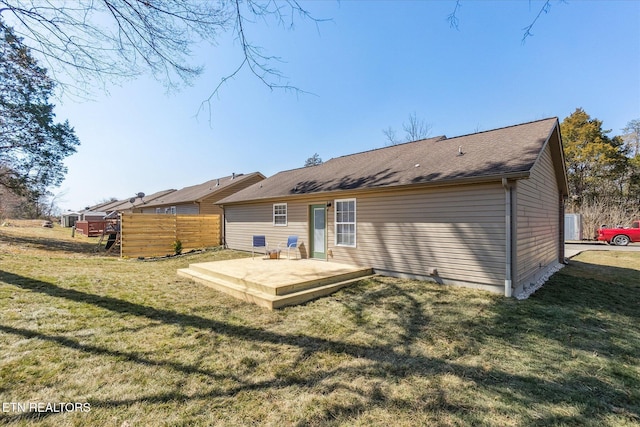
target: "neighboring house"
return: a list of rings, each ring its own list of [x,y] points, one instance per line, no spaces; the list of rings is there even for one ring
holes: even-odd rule
[[[149,195],[144,195],[144,193],[140,193],[127,199],[107,201],[91,207],[85,209],[89,211],[97,210],[106,212],[108,214],[114,212],[133,212],[134,210],[154,201],[159,198],[176,191],[175,189],[164,190]]]
[[[72,221],[63,217],[63,226],[75,226],[78,231],[90,237],[101,236],[108,222],[107,218],[118,213],[128,212],[132,212],[135,207],[141,205],[172,192],[177,190],[171,189],[154,193],[154,194],[147,196],[142,193],[128,199],[106,201],[88,208],[78,213],[78,218]]]
[[[157,214],[222,214],[221,208],[215,204],[221,199],[265,179],[265,176],[258,172],[247,174],[234,174],[230,176],[214,179],[198,185],[186,187],[157,198],[152,202],[137,206],[134,212]]]
[[[106,223],[105,218],[108,212],[100,211],[86,210],[79,213],[80,215],[78,219],[76,219],[73,225],[77,231],[89,237],[93,237],[100,236],[103,232]]]
[[[320,165],[281,172],[219,202],[224,208],[224,240],[230,249],[251,250],[252,235],[266,235],[270,247],[286,241],[288,235],[298,235],[302,243],[300,249],[302,257],[367,266],[384,275],[434,280],[440,283],[474,287],[516,296],[529,293],[559,268],[564,261],[563,229],[564,221],[564,201],[569,194],[558,119],[549,119],[453,138],[437,137],[332,159]]]
[[[83,210],[82,210],[78,212],[82,214],[85,212],[96,212],[101,211],[103,207],[111,205],[118,202],[117,200],[111,200],[109,201],[105,201],[95,205],[85,207]]]
[[[105,216],[109,213],[104,211],[100,211],[86,210],[88,211],[83,211],[80,216],[79,221],[103,221]]]

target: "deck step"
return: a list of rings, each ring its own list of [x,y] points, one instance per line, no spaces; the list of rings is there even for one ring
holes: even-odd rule
[[[219,271],[215,269],[207,268],[207,264],[190,264],[189,269],[210,277],[225,282],[229,282],[239,286],[254,289],[268,294],[277,295],[285,295],[330,284],[373,274],[372,269],[360,269],[355,271],[347,272],[335,275],[294,282],[294,283],[283,284],[276,287],[264,285],[255,280],[251,280],[245,277],[239,277]]]
[[[361,274],[356,277],[352,274],[338,276],[329,284],[327,279],[318,282],[312,287],[305,287],[302,289],[291,290],[287,293],[283,295],[278,295],[260,290],[259,288],[229,280],[206,273],[196,269],[186,268],[178,270],[179,276],[188,278],[198,283],[225,293],[238,299],[258,305],[272,310],[286,306],[300,304],[324,296],[328,295],[350,284],[358,281],[376,276],[370,272],[367,274]]]

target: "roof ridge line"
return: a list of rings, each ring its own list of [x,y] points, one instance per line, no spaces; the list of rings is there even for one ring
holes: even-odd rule
[[[497,131],[531,124],[551,120],[558,120],[558,116],[554,116],[545,118],[522,123],[514,124],[497,128],[476,132],[460,135],[455,136],[447,139],[453,139],[471,136],[475,135],[479,135],[485,133]]]
[[[423,138],[418,140],[410,141],[405,142],[383,147],[379,147],[366,150],[359,152],[353,153],[331,158],[327,162],[338,159],[354,156],[381,150],[392,149],[396,147],[403,146],[410,144],[418,143],[424,141],[434,140],[434,142],[448,139],[445,135],[440,135],[435,137]]]

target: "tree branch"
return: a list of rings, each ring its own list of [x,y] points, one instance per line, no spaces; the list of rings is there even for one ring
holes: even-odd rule
[[[531,31],[536,23],[543,13],[546,14],[550,12],[551,6],[551,0],[546,0],[536,16],[529,26],[523,28],[524,33],[523,37],[521,41],[524,44],[527,38],[533,36],[533,34]]]
[[[455,4],[454,9],[451,14],[448,15],[447,20],[449,22],[450,28],[454,28],[459,31],[459,20],[457,16],[458,11],[461,6],[461,4],[460,0],[456,0]]]

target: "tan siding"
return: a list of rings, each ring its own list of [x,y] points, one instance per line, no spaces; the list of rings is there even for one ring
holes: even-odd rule
[[[328,243],[330,260],[376,268],[397,273],[426,276],[435,268],[442,279],[498,286],[503,286],[505,253],[504,244],[504,191],[499,183],[391,192],[375,192],[345,193],[338,198],[356,198],[357,220],[357,248],[336,247],[334,231],[335,200],[328,212]],[[285,241],[288,235],[297,234],[303,242],[302,256],[306,255],[305,249],[308,238],[308,208],[310,204],[325,203],[328,199],[314,200],[288,201],[288,227],[275,227],[272,223],[272,203],[264,203],[229,206],[225,208],[227,245],[232,249],[251,250],[251,237],[255,234],[265,234],[269,242]]]
[[[170,204],[159,206],[154,206],[146,208],[142,208],[138,213],[151,214],[158,214],[155,209],[160,209],[160,214],[165,214],[165,210],[175,206],[176,210],[176,214],[185,215],[196,215],[201,214],[200,209],[198,205],[194,203],[187,203],[185,204]]]
[[[517,267],[516,275],[517,279],[516,286],[521,286],[530,278],[534,276],[540,271],[558,260],[559,254],[559,242],[558,238],[559,228],[558,212],[560,197],[551,156],[550,148],[546,147],[537,163],[532,170],[531,177],[527,180],[519,181],[517,185],[517,249],[516,253]]]
[[[369,266],[379,269],[415,275],[428,276],[432,269],[437,269],[439,278],[451,280],[501,286],[504,282],[504,191],[499,184],[450,187],[419,191],[413,190],[393,193],[363,194],[357,197],[357,248],[335,247],[331,228],[330,242],[335,260]],[[331,226],[335,211],[331,210]]]
[[[283,248],[289,235],[297,235],[299,239],[300,251],[300,257],[307,258],[308,234],[307,214],[308,204],[304,203],[289,203],[287,205],[287,226],[273,226],[273,203],[265,203],[246,205],[229,206],[225,208],[225,215],[226,243],[229,248],[239,250],[252,251],[252,235],[266,235],[269,248],[276,248],[280,243]]]
[[[203,201],[200,205],[200,213],[203,214],[209,214],[222,215],[223,213],[223,209],[218,206],[212,203],[207,203]]]
[[[244,179],[238,183],[229,186],[202,200],[200,204],[200,214],[216,214],[223,215],[223,209],[215,203],[239,191],[264,179],[259,175],[252,176],[254,177]]]
[[[175,205],[176,207],[176,214],[187,215],[196,215],[201,214],[200,209],[198,205],[193,203],[188,203],[190,204],[181,204]]]

